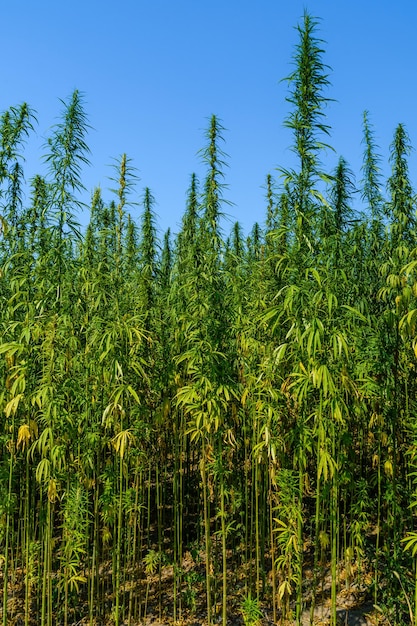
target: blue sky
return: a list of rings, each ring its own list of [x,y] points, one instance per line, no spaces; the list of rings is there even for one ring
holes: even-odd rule
[[[182,216],[191,173],[195,171],[202,181],[205,172],[197,153],[205,144],[204,134],[211,114],[217,114],[226,129],[224,149],[228,155],[225,197],[235,204],[227,209],[231,220],[223,224],[226,233],[237,219],[248,232],[255,221],[263,223],[265,216],[264,183],[268,172],[278,178],[277,168],[291,163],[291,134],[282,126],[290,106],[286,103],[287,85],[280,80],[289,74],[297,36],[295,28],[305,9],[321,20],[318,34],[326,43],[324,61],[331,66],[329,97],[336,99],[327,109],[327,122],[333,128],[329,143],[336,149],[325,160],[331,170],[341,153],[350,164],[359,185],[362,154],[362,112],[368,109],[387,174],[388,152],[396,124],[404,122],[413,144],[417,146],[417,117],[416,110],[417,70],[415,47],[417,27],[417,3],[413,0],[351,0],[343,4],[330,0],[257,0],[126,0],[117,2],[98,0],[25,0],[3,3],[0,48],[2,63],[1,111],[26,100],[37,112],[36,132],[27,144],[25,169],[27,179],[46,170],[41,158],[44,144],[62,108],[59,98],[66,99],[76,87],[85,94],[85,108],[92,128],[87,140],[91,150],[91,166],[83,171],[87,202],[95,186],[101,185],[105,201],[111,199],[112,162],[126,152],[140,177],[131,201],[139,201],[146,186],[150,188],[156,200],[157,225],[162,231],[169,227],[176,233]],[[409,162],[413,181],[417,165],[415,154]],[[87,222],[87,214],[77,216],[82,224]],[[140,206],[131,210],[138,216]]]

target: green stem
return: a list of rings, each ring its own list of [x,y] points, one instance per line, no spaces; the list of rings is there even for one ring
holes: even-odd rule
[[[8,614],[7,610],[8,596],[8,585],[9,563],[9,544],[10,522],[11,495],[12,491],[12,484],[13,468],[12,455],[10,455],[9,462],[8,494],[7,499],[6,531],[4,564],[3,583],[3,626],[7,626],[7,620]]]
[[[206,572],[206,587],[207,609],[207,622],[208,626],[211,626],[211,570],[211,550],[210,527],[210,519],[209,504],[207,494],[206,454],[204,447],[204,439],[202,442],[202,449],[201,472],[202,482],[204,518],[205,538],[205,550]]]

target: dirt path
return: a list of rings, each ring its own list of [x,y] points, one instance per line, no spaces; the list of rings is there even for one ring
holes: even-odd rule
[[[360,606],[355,606],[348,608],[337,608],[337,619],[339,626],[369,626],[375,622],[367,618],[367,615],[373,612],[374,608],[372,602],[367,602]],[[324,606],[318,606],[314,612],[315,620],[315,624],[318,626],[324,626],[330,623],[330,607]],[[310,626],[310,611],[304,611],[302,618],[303,626]]]

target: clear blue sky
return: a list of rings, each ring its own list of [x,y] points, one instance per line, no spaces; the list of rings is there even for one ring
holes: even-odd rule
[[[102,186],[104,199],[111,200],[111,163],[125,151],[141,176],[131,200],[138,201],[147,185],[155,197],[158,228],[178,230],[191,173],[195,171],[202,181],[205,172],[196,153],[205,144],[204,133],[210,116],[215,113],[226,129],[224,149],[229,154],[225,197],[235,204],[227,209],[231,222],[223,224],[226,232],[237,218],[246,231],[265,218],[264,184],[267,173],[277,175],[276,168],[291,162],[291,136],[282,123],[290,107],[285,101],[288,86],[280,80],[289,74],[297,35],[295,28],[305,9],[321,20],[319,34],[325,41],[325,62],[331,65],[329,97],[337,100],[327,108],[328,122],[333,129],[330,141],[337,153],[328,155],[329,168],[333,168],[340,153],[348,160],[359,184],[362,153],[362,112],[368,108],[387,172],[388,150],[396,124],[405,123],[413,144],[417,146],[417,65],[416,60],[417,2],[413,0],[350,0],[344,3],[333,0],[146,0],[36,0],[3,3],[0,47],[2,62],[1,110],[26,100],[37,112],[37,130],[27,147],[26,176],[46,172],[41,159],[44,142],[62,107],[58,98],[66,99],[76,87],[85,94],[86,113],[93,128],[88,137],[92,164],[83,174],[88,200],[95,186]],[[415,154],[410,162],[414,182],[417,168]],[[87,216],[79,215],[79,221],[86,224]]]

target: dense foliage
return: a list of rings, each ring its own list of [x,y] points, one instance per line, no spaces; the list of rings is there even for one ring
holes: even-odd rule
[[[335,626],[340,590],[368,596],[393,624],[408,623],[416,614],[412,598],[417,585],[416,553],[417,455],[417,253],[416,200],[406,164],[411,145],[403,124],[395,129],[390,154],[391,173],[384,192],[372,127],[366,112],[363,122],[362,212],[353,211],[354,177],[342,156],[334,172],[327,172],[321,158],[331,134],[326,122],[328,75],[315,22],[307,13],[302,20],[289,86],[287,127],[292,130],[295,168],[280,170],[279,183],[267,175],[265,211],[246,239],[238,222],[226,240],[220,227],[225,204],[225,160],[222,125],[213,115],[200,156],[207,170],[203,182],[192,174],[180,232],[158,239],[151,189],[143,190],[139,224],[129,212],[129,203],[138,200],[135,170],[124,154],[116,166],[114,200],[106,203],[99,188],[93,192],[89,225],[82,234],[77,224],[82,167],[88,162],[87,121],[78,90],[63,105],[62,121],[53,129],[46,145],[47,177],[34,176],[28,201],[23,196],[23,145],[36,120],[28,105],[9,108],[0,118],[0,200],[1,204],[0,277],[0,552],[3,626],[13,623],[36,624],[135,624],[146,618],[150,604],[162,619],[179,620],[196,610],[197,595],[204,596],[208,625],[239,607],[246,623],[255,623],[269,606],[274,623],[299,622],[308,609],[314,622],[315,608],[327,592],[323,583],[329,579],[330,621]],[[172,598],[163,594],[166,575],[172,582]]]

